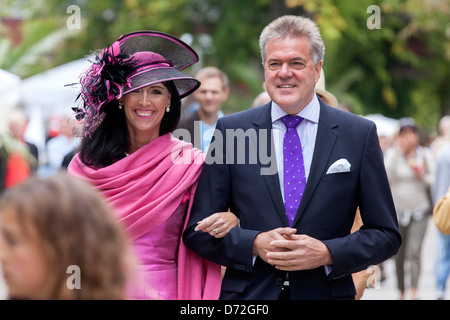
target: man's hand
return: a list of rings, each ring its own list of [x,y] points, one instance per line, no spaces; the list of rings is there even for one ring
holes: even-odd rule
[[[313,269],[323,265],[333,265],[332,256],[326,245],[321,241],[306,235],[295,235],[296,230],[291,228],[280,228],[259,234],[255,239],[254,244],[254,254],[258,254],[265,262],[275,266],[278,270],[291,271]]]
[[[278,228],[273,230],[272,230],[258,234],[255,238],[253,244],[253,255],[257,255],[266,262],[269,263],[268,261],[267,254],[276,250],[283,251],[287,251],[283,248],[279,248],[271,245],[272,242],[278,240],[284,240],[286,235],[287,236],[295,235],[296,229],[290,228]]]

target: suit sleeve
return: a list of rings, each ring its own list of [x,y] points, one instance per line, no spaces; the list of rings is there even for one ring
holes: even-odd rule
[[[239,227],[232,228],[225,237],[217,239],[201,231],[193,231],[199,221],[217,212],[222,212],[226,211],[230,208],[231,188],[231,179],[230,168],[226,161],[226,145],[223,122],[219,119],[200,177],[193,204],[189,221],[183,235],[183,240],[186,246],[205,258],[218,264],[233,268],[250,272],[252,269],[252,262],[253,240],[260,231],[249,230]]]
[[[363,226],[357,231],[343,238],[332,239],[324,241],[333,256],[333,265],[332,272],[328,275],[329,279],[336,279],[367,268],[372,265],[376,265],[396,254],[401,244],[401,237],[398,231],[397,217],[383,160],[375,125],[373,123],[368,131],[362,162],[359,181],[359,205]]]

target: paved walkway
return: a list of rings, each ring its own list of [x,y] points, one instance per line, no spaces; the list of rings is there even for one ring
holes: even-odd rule
[[[422,300],[435,300],[436,298],[435,271],[434,273],[436,248],[436,240],[437,230],[431,216],[429,219],[422,249],[422,269],[418,287],[418,298]],[[382,282],[379,288],[366,289],[362,298],[364,300],[396,300],[399,296],[399,292],[397,288],[397,282],[395,272],[395,264],[393,259],[390,259],[384,263],[384,271],[386,280]],[[445,299],[450,301],[450,281],[448,278]],[[409,299],[409,295],[406,295],[405,299]]]

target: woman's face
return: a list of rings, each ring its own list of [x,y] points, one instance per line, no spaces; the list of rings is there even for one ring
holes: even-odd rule
[[[399,141],[400,145],[404,152],[409,152],[415,149],[418,144],[419,140],[419,137],[417,133],[412,130],[407,128],[402,131],[398,136]]]
[[[19,223],[16,213],[12,210],[7,208],[2,210],[1,219],[0,256],[0,260],[4,278],[7,285],[10,297],[21,299],[46,299],[45,294],[47,294],[46,286],[49,273],[49,266],[43,250],[36,230],[30,225],[25,234],[24,227]]]
[[[132,144],[136,143],[140,144],[139,147],[159,137],[160,125],[165,112],[166,107],[170,106],[171,96],[168,88],[162,83],[157,83],[131,92],[123,96],[120,102],[123,104],[125,113],[128,130]]]

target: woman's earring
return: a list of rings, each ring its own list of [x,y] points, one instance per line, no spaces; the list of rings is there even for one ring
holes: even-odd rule
[[[118,108],[121,109],[123,109],[123,104],[119,103],[119,104]]]
[[[165,112],[170,112],[170,106],[171,105],[167,106],[165,110],[167,111]]]

